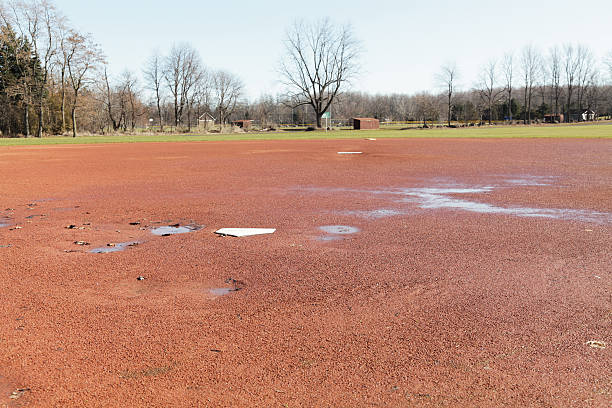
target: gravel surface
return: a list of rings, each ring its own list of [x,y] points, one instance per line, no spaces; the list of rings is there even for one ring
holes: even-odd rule
[[[238,406],[360,406],[609,407],[612,400],[612,140],[412,140],[272,141],[0,147],[0,342],[0,407],[137,406],[147,407]],[[217,236],[214,231],[225,226],[276,228],[275,234],[238,238]],[[180,234],[159,237],[151,232],[160,227],[189,229]],[[118,252],[92,253],[90,249],[139,242]],[[338,155],[338,151],[361,151],[360,155]]]

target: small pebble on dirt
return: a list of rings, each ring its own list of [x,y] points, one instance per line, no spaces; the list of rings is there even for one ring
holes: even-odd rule
[[[593,348],[604,349],[606,348],[606,343],[602,341],[592,340],[591,341],[587,341],[586,344],[587,345]]]
[[[145,278],[144,276],[138,276],[137,279],[138,281],[142,281],[146,279]]]
[[[74,244],[79,245],[91,245],[88,242],[84,241],[74,241]]]

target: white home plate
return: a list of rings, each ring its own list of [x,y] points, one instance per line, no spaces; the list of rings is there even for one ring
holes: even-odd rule
[[[215,231],[216,234],[228,236],[239,237],[274,233],[277,229],[265,228],[223,228]]]
[[[338,152],[338,154],[344,154],[342,155],[353,154],[362,154],[362,152]]]

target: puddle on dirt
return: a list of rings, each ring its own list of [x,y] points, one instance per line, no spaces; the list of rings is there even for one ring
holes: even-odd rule
[[[375,219],[388,217],[395,216],[403,214],[402,212],[394,209],[377,209],[373,210],[361,210],[347,211],[341,212],[342,215],[355,216],[366,218],[373,218]]]
[[[241,289],[231,288],[212,288],[208,290],[212,295],[217,296],[222,296],[230,294],[239,290]]]
[[[319,229],[329,234],[336,234],[343,235],[352,234],[356,233],[360,231],[358,228],[350,226],[340,225],[329,225],[327,226],[323,226],[319,227]]]
[[[495,214],[512,215],[522,217],[536,217],[558,219],[577,220],[586,222],[601,223],[608,223],[612,222],[612,214],[587,210],[535,208],[527,207],[503,207],[481,202],[466,200],[454,197],[455,195],[468,194],[485,194],[493,191],[496,187],[488,186],[468,188],[413,188],[403,189],[398,193],[408,197],[404,201],[411,202],[415,202],[421,209],[451,209],[484,214]]]
[[[544,176],[522,175],[518,176],[504,179],[504,183],[520,186],[548,186],[552,185],[554,181],[553,177]]]
[[[459,197],[463,195],[486,195],[496,190],[519,187],[535,187],[552,186],[558,178],[553,176],[537,176],[520,174],[511,176],[497,175],[492,176],[491,184],[477,186],[463,185],[448,178],[435,178],[430,180],[434,187],[422,187],[373,190],[360,190],[344,188],[332,188],[300,187],[298,191],[323,192],[331,192],[345,194],[372,194],[378,196],[401,196],[400,202],[412,204],[413,208],[418,208],[427,210],[444,209],[484,214],[494,214],[562,220],[569,220],[600,224],[612,224],[612,213],[588,210],[561,208],[541,208],[514,206],[505,207],[474,200],[472,196],[467,199]],[[393,215],[407,214],[410,209],[395,210],[375,209],[368,210],[341,212],[342,214],[376,218],[380,218]]]
[[[152,229],[151,233],[158,236],[166,236],[178,234],[182,234],[191,232],[199,230],[203,228],[202,226],[190,225],[183,226],[175,225],[171,225],[169,226],[163,226]]]
[[[320,226],[319,229],[324,232],[331,235],[320,236],[316,238],[319,241],[337,241],[342,240],[345,238],[344,236],[356,233],[360,231],[360,229],[355,227],[343,225],[328,225],[326,226]]]
[[[76,210],[80,208],[80,206],[76,206],[72,207],[59,207],[51,208],[52,211],[63,212]]]
[[[126,248],[135,246],[140,244],[140,242],[138,241],[128,241],[130,242],[117,243],[110,245],[104,246],[106,247],[95,248],[89,251],[91,253],[106,253],[119,252],[125,250]]]
[[[344,239],[342,236],[335,236],[331,235],[333,236],[320,236],[316,238],[319,241],[325,241],[323,242],[332,241],[340,241]]]
[[[43,218],[47,216],[44,214],[37,214],[35,215],[30,215],[25,217],[25,219],[33,219],[37,217],[39,217]]]

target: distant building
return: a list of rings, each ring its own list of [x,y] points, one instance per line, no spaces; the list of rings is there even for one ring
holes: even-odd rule
[[[590,110],[587,110],[582,113],[582,120],[585,121],[593,121],[596,119],[596,115],[594,111]]]
[[[250,129],[253,121],[251,120],[237,120],[231,122],[233,126],[237,126],[244,129]]]
[[[214,125],[215,121],[214,117],[208,113],[203,113],[198,119],[198,125],[199,127],[208,128],[210,124],[211,125]]]
[[[569,118],[570,122],[596,121],[596,116],[595,112],[589,109],[588,109],[584,111],[575,111],[569,114]]]
[[[544,123],[562,123],[564,120],[564,115],[562,114],[545,114],[544,117]]]
[[[379,129],[380,127],[380,123],[378,119],[372,118],[353,118],[353,126],[355,130],[362,130]]]

